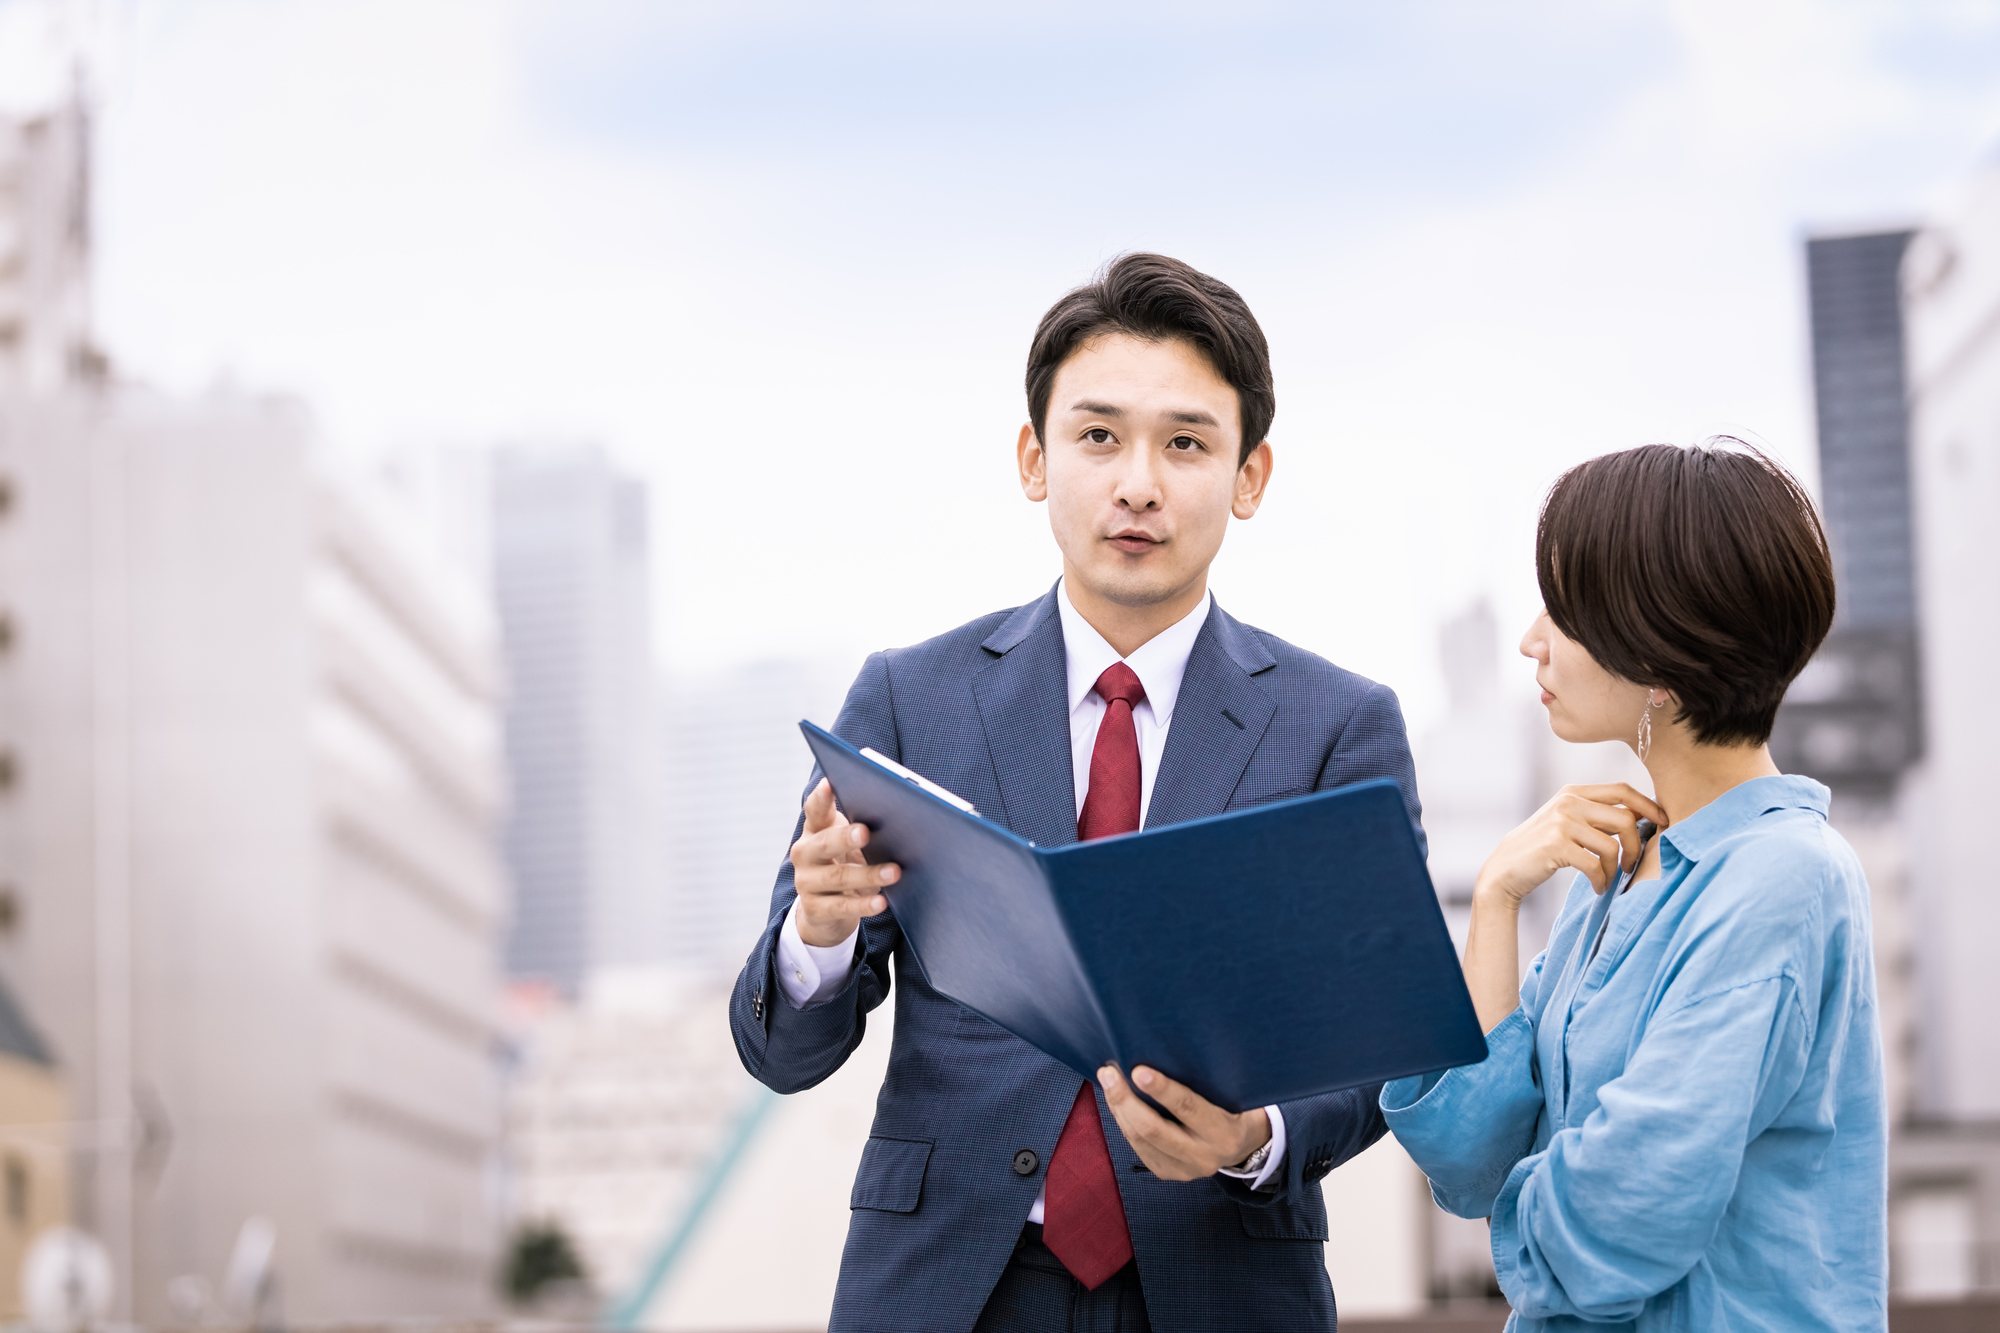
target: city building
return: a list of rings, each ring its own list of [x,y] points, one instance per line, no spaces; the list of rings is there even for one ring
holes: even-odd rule
[[[1462,950],[1471,918],[1472,892],[1481,866],[1500,840],[1565,785],[1624,781],[1650,792],[1650,778],[1628,745],[1618,742],[1575,746],[1556,739],[1522,669],[1510,682],[1501,662],[1515,640],[1514,626],[1504,633],[1487,603],[1481,600],[1445,622],[1439,632],[1440,662],[1448,689],[1445,714],[1415,739],[1414,755],[1428,841],[1430,873],[1455,944]],[[1499,1297],[1486,1222],[1453,1217],[1434,1206],[1417,1166],[1394,1145],[1372,1149],[1369,1157],[1393,1157],[1421,1200],[1410,1238],[1418,1294],[1436,1304]],[[1519,958],[1524,971],[1545,946],[1573,876],[1563,872],[1526,899],[1519,920]],[[1363,1271],[1375,1281],[1394,1268],[1377,1259]],[[1329,1265],[1338,1274],[1339,1254],[1329,1249]],[[1349,1167],[1327,1178],[1331,1190]],[[1387,1162],[1371,1168],[1386,1174]]]
[[[27,1249],[46,1229],[68,1222],[68,1169],[69,1109],[61,1076],[46,1045],[4,982],[0,982],[0,1318],[23,1320],[25,1312],[18,1283]]]
[[[74,383],[102,378],[105,363],[90,341],[90,219],[88,113],[81,96],[75,95],[55,110],[24,117],[0,116],[0,396],[50,393]]]
[[[1978,840],[1968,836],[1953,785],[1979,778],[1984,662],[1996,644],[1980,637],[1991,599],[1975,570],[1987,537],[1978,503],[1992,497],[1994,399],[1982,378],[2000,363],[1989,332],[2000,308],[2000,218],[1975,187],[1961,216],[1930,227],[1816,237],[1806,246],[1822,505],[1841,598],[1834,630],[1787,695],[1771,745],[1781,768],[1818,777],[1833,790],[1832,821],[1858,852],[1869,880],[1892,1138],[1890,1167],[1891,1287],[1902,1298],[1940,1298],[2000,1289],[2000,1079],[1992,1076],[1994,1043],[1982,1016],[2000,1002],[1981,951],[1966,933],[1989,921]]]
[[[1899,1287],[1910,1294],[1941,1295],[2000,1290],[2000,1040],[1992,1017],[2000,1012],[2000,970],[1993,967],[1991,942],[2000,925],[1982,797],[2000,745],[1992,682],[2000,647],[1993,579],[2000,559],[2000,298],[2000,169],[1989,166],[1968,183],[1958,204],[1913,239],[1900,273],[1907,331],[1917,618],[1925,729],[1922,763],[1911,773],[1904,803],[1915,960],[1915,1006],[1920,1016],[1912,1113],[1892,1144],[1892,1235]]]
[[[1786,770],[1806,772],[1830,784],[1843,799],[1845,817],[1885,818],[1900,777],[1922,751],[1921,691],[1916,659],[1917,614],[1904,330],[1899,273],[1912,232],[1892,231],[1810,239],[1806,247],[1814,391],[1820,470],[1820,502],[1835,563],[1839,603],[1834,631],[1790,693],[1773,738],[1774,755]]]
[[[1835,565],[1838,598],[1835,624],[1824,645],[1789,690],[1770,741],[1775,761],[1787,772],[1808,773],[1833,791],[1831,820],[1855,848],[1871,885],[1878,986],[1891,1119],[1900,1125],[1914,1114],[1925,1027],[1912,987],[1918,964],[1906,860],[1905,778],[1923,753],[1924,740],[1905,327],[1900,274],[1913,231],[1894,229],[1808,239],[1806,261],[1821,508]]]
[[[508,687],[505,720],[507,765],[514,797],[505,832],[506,856],[514,887],[514,913],[506,960],[512,978],[553,982],[573,996],[596,965],[648,965],[666,957],[672,929],[661,890],[656,834],[659,779],[651,631],[647,496],[643,484],[616,471],[600,449],[549,445],[501,449],[492,461],[492,563]]]
[[[575,999],[546,983],[515,983],[509,1022],[516,1054],[507,1100],[509,1210],[517,1224],[554,1224],[573,1241],[599,1304],[611,1308],[630,1302],[675,1235],[690,1228],[689,1212],[742,1116],[759,1106],[762,1090],[743,1070],[729,1033],[726,989],[692,984],[677,968],[655,967],[596,967]]]
[[[767,923],[773,882],[786,857],[812,761],[796,724],[804,718],[831,727],[850,681],[852,664],[802,660],[767,662],[707,675],[672,677],[662,685],[661,737],[664,784],[659,810],[666,892],[673,923],[669,959],[689,974],[715,980],[732,980]]]
[[[505,905],[496,840],[502,793],[496,638],[482,598],[415,553],[360,484],[315,462],[304,417],[284,402],[229,397],[186,403],[124,389],[0,401],[0,882],[13,887],[13,929],[0,936],[0,976],[34,1015],[86,1134],[72,1142],[72,1213],[111,1253],[121,1318],[154,1325],[207,1317],[202,1301],[246,1282],[276,1293],[285,1319],[303,1322],[478,1313],[492,1306],[498,1118],[498,950]],[[270,1272],[222,1280],[241,1236],[275,1236]]]

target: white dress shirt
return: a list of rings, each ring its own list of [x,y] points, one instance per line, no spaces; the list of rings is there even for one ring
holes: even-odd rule
[[[1058,585],[1057,601],[1065,647],[1075,803],[1079,819],[1088,793],[1091,762],[1098,730],[1108,705],[1093,689],[1098,678],[1109,667],[1123,659],[1143,685],[1147,697],[1133,709],[1141,769],[1141,828],[1145,819],[1179,691],[1193,647],[1212,605],[1212,595],[1205,595],[1195,610],[1123,658],[1071,604],[1064,581]],[[828,1000],[844,988],[855,964],[853,936],[833,946],[809,946],[800,935],[793,910],[788,912],[777,942],[776,977],[787,1002],[799,1009]],[[1225,1169],[1225,1173],[1250,1181],[1253,1188],[1263,1189],[1282,1167],[1286,1145],[1285,1124],[1278,1106],[1266,1107],[1271,1129],[1270,1153],[1256,1175]],[[1039,1193],[1027,1220],[1042,1223],[1044,1201]]]

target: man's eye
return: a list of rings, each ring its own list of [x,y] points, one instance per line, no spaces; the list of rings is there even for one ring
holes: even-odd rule
[[[1193,437],[1182,435],[1172,438],[1169,447],[1180,451],[1185,451],[1204,448],[1200,442]]]
[[[1092,443],[1101,445],[1111,442],[1112,437],[1106,428],[1093,428],[1085,432],[1085,439]]]

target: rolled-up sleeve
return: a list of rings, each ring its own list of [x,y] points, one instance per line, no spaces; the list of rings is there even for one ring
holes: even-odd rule
[[[1708,1248],[1735,1190],[1747,1143],[1766,1127],[1797,1086],[1810,1042],[1809,1027],[1790,977],[1776,976],[1706,995],[1653,1019],[1624,1073],[1599,1089],[1599,1105],[1581,1125],[1560,1129],[1543,1150],[1520,1160],[1508,1175],[1491,1209],[1492,1249],[1500,1286],[1517,1313],[1534,1319],[1567,1316],[1599,1321],[1634,1319],[1648,1299],[1676,1284]]]
[[[1380,1102],[1389,1129],[1430,1180],[1434,1200],[1445,1210],[1461,1217],[1487,1217],[1515,1165],[1531,1151],[1544,1100],[1535,1069],[1534,1028],[1525,1008],[1516,1008],[1487,1035],[1487,1059],[1436,1075],[1405,1078],[1385,1085]]]

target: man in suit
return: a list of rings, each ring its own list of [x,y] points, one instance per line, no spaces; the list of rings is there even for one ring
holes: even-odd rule
[[[1371,779],[1394,778],[1415,822],[1419,813],[1404,726],[1393,692],[1230,617],[1211,598],[1206,575],[1230,520],[1253,517],[1271,478],[1274,396],[1265,337],[1236,291],[1176,260],[1127,255],[1049,310],[1033,339],[1017,459],[1025,496],[1047,504],[1064,576],[1046,595],[924,642],[869,657],[833,728],[954,791],[1015,833],[1044,845],[1155,827]],[[869,830],[845,821],[816,771],[766,928],[734,988],[730,1020],[745,1068],[779,1093],[811,1087],[842,1065],[894,983],[897,1005],[889,1069],[851,1197],[852,1216],[831,1323],[834,1330],[1333,1329],[1337,1317],[1322,1254],[1328,1223],[1318,1180],[1384,1133],[1374,1086],[1232,1115],[1156,1071],[1103,1069],[1094,1084],[928,986],[908,955],[883,893],[900,872],[862,859]],[[1217,885],[1216,931],[1270,929],[1232,912],[1227,883]],[[1271,1022],[1284,1023],[1284,995],[1263,998]],[[1162,1117],[1128,1086],[1126,1075],[1174,1117]]]

